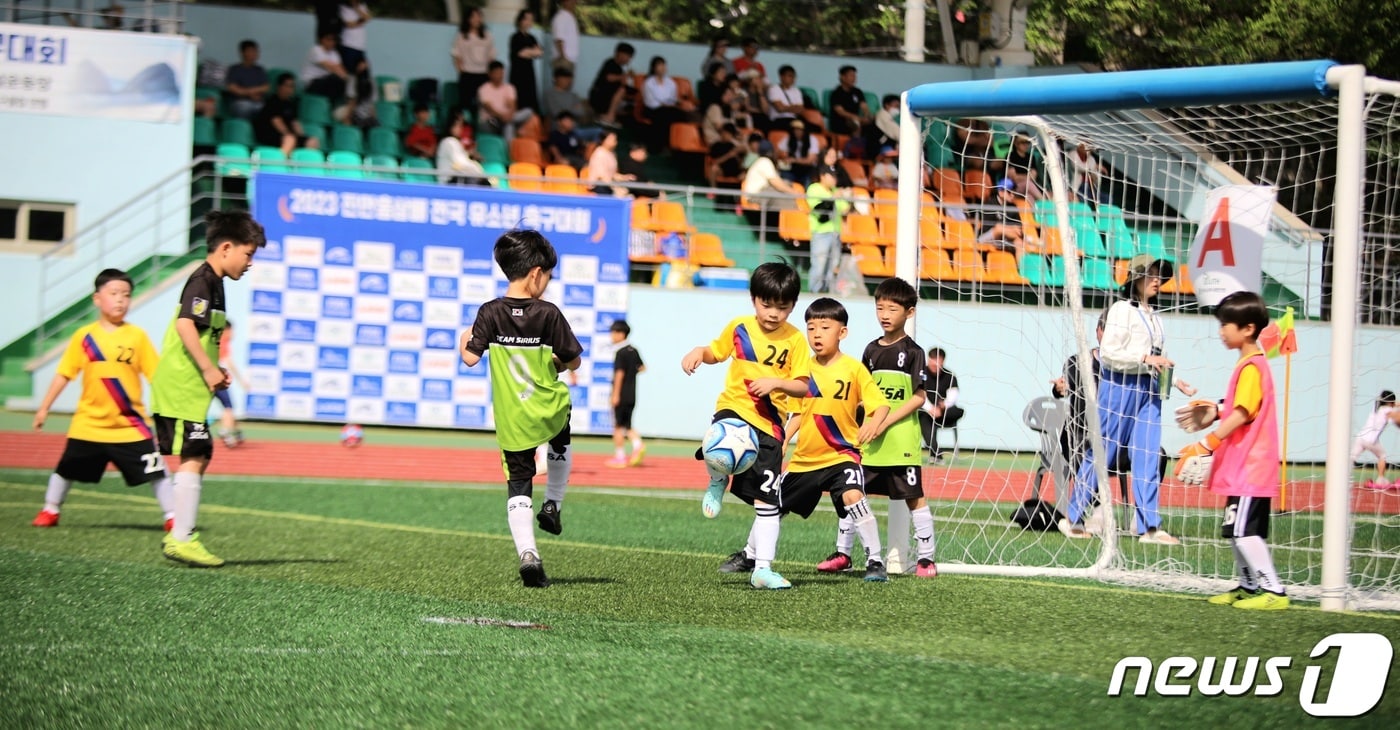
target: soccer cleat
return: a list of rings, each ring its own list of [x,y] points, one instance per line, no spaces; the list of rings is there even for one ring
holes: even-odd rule
[[[174,521],[172,517],[165,519],[163,524],[164,528],[164,532],[168,533],[173,530]]]
[[[852,561],[849,555],[838,551],[833,553],[817,565],[817,571],[824,573],[833,573],[850,571],[852,566]]]
[[[232,435],[237,445],[241,445],[244,443],[245,439],[241,431],[242,430],[235,430]]]
[[[712,480],[702,499],[702,512],[706,518],[714,519],[718,516],[722,508],[722,503],[727,480]]]
[[[203,567],[216,568],[224,565],[225,561],[207,551],[199,540],[198,534],[193,534],[188,541],[176,541],[168,532],[162,541],[162,553],[168,559],[195,567]]]
[[[625,458],[615,457],[604,461],[606,467],[620,469],[625,468],[629,465],[627,460]]]
[[[1058,530],[1065,536],[1072,539],[1091,539],[1092,536],[1084,529],[1082,525],[1070,522],[1068,518],[1061,518],[1057,524]]]
[[[888,582],[888,575],[885,564],[877,559],[872,559],[867,562],[866,571],[864,577],[865,582]]]
[[[920,558],[918,562],[915,573],[916,577],[927,578],[931,578],[939,576],[936,564],[933,560],[925,558]]]
[[[528,588],[544,588],[550,586],[550,582],[546,577],[541,558],[536,552],[527,550],[520,557],[520,563],[519,572],[524,586]]]
[[[750,580],[751,585],[756,588],[773,590],[786,589],[791,588],[791,583],[770,568],[766,567],[765,568],[753,570]]]
[[[755,562],[752,558],[747,557],[746,552],[742,550],[731,554],[721,565],[718,572],[725,573],[732,573],[749,572],[754,570]]]
[[[633,466],[638,466],[641,464],[646,451],[646,445],[642,445],[635,448],[628,462],[628,465]]]
[[[44,509],[39,512],[31,523],[34,527],[53,527],[58,525],[60,517],[59,513]]]
[[[1263,591],[1256,595],[1236,601],[1232,604],[1234,608],[1249,610],[1283,610],[1289,607],[1290,599],[1285,595]]]
[[[1140,543],[1147,544],[1170,545],[1180,545],[1180,540],[1166,532],[1165,530],[1158,528],[1159,529],[1149,530],[1139,537]]]
[[[1257,595],[1256,593],[1242,587],[1237,585],[1237,587],[1225,593],[1213,596],[1207,599],[1207,602],[1214,605],[1232,605],[1242,600],[1248,599]]]
[[[540,527],[545,531],[558,536],[562,531],[562,526],[560,516],[560,511],[557,502],[550,500],[546,500],[537,516],[537,520]]]

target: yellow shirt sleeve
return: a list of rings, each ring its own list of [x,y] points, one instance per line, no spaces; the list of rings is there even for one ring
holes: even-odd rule
[[[1257,415],[1262,404],[1263,395],[1262,391],[1261,376],[1256,365],[1252,363],[1247,363],[1243,367],[1237,380],[1232,407],[1244,409],[1251,420]]]
[[[717,361],[723,361],[729,358],[733,354],[734,346],[733,342],[735,329],[741,320],[735,319],[729,323],[718,337],[710,343],[709,348]]]
[[[812,356],[805,336],[799,331],[797,335],[792,338],[791,347],[791,360],[790,379],[796,380],[811,379],[811,372]]]
[[[140,370],[148,383],[152,381],[159,361],[159,357],[151,341],[144,331],[141,331],[138,346],[139,350],[137,355],[139,359]]]
[[[74,334],[70,340],[58,364],[56,374],[70,380],[74,380],[86,364],[88,360],[83,350],[83,342],[88,330],[85,326]]]
[[[857,368],[855,379],[859,389],[861,402],[867,414],[883,406],[889,406],[888,400],[870,372],[864,365],[860,364]]]

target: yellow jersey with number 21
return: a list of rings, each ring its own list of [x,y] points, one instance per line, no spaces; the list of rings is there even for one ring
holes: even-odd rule
[[[824,366],[813,360],[807,394],[800,402],[797,444],[787,470],[793,472],[805,472],[845,463],[861,464],[860,442],[858,438],[859,427],[856,420],[857,408],[863,405],[867,414],[883,406],[888,406],[888,402],[872,375],[859,360],[843,353]]]

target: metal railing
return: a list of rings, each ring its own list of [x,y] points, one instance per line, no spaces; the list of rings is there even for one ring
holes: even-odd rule
[[[0,22],[76,27],[137,32],[152,32],[175,34],[183,32],[184,17],[182,0],[128,0],[124,3],[107,0],[9,0],[0,3]]]

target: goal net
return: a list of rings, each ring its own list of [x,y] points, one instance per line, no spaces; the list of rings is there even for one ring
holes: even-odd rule
[[[1395,84],[1368,80],[1354,121],[1322,80],[1333,65],[1319,63],[1313,93],[1254,88],[1249,79],[1295,63],[1235,67],[1239,96],[1208,91],[1197,101],[1195,70],[1182,70],[1173,94],[1135,93],[1069,105],[1040,79],[992,82],[960,84],[941,108],[923,86],[906,94],[905,131],[916,130],[921,144],[902,146],[897,260],[901,276],[918,275],[922,289],[915,336],[922,347],[946,350],[943,368],[957,375],[957,390],[937,432],[939,460],[928,473],[938,531],[939,568],[951,572],[1078,576],[1183,590],[1218,592],[1236,584],[1234,552],[1221,534],[1225,498],[1174,480],[1175,452],[1198,438],[1176,427],[1172,411],[1192,399],[1174,388],[1161,403],[1159,423],[1142,418],[1131,447],[1105,465],[1105,427],[1150,412],[1100,397],[1090,370],[1100,314],[1122,297],[1133,257],[1169,261],[1173,270],[1154,303],[1174,377],[1212,401],[1223,397],[1236,356],[1222,346],[1212,307],[1199,303],[1193,278],[1192,241],[1210,232],[1221,189],[1241,190],[1231,221],[1253,218],[1262,240],[1260,292],[1277,326],[1265,335],[1285,451],[1283,497],[1274,500],[1268,540],[1276,567],[1290,594],[1354,608],[1400,609],[1400,491],[1367,488],[1377,475],[1370,453],[1353,469],[1350,446],[1383,389],[1398,390],[1393,354],[1400,351],[1400,139]],[[1026,499],[1038,498],[1066,514],[1075,471],[1086,456],[1092,458],[1098,508],[1085,510],[1088,539],[1018,527],[1010,521]],[[1360,198],[1342,192],[1348,156],[1364,133]],[[1142,540],[1138,532],[1154,523],[1181,544]],[[1113,90],[1117,74],[1099,74],[1082,83]],[[1395,454],[1400,441],[1396,428],[1382,433],[1380,445]],[[1325,577],[1326,553],[1341,573]],[[1154,490],[1150,471],[1166,472]]]

